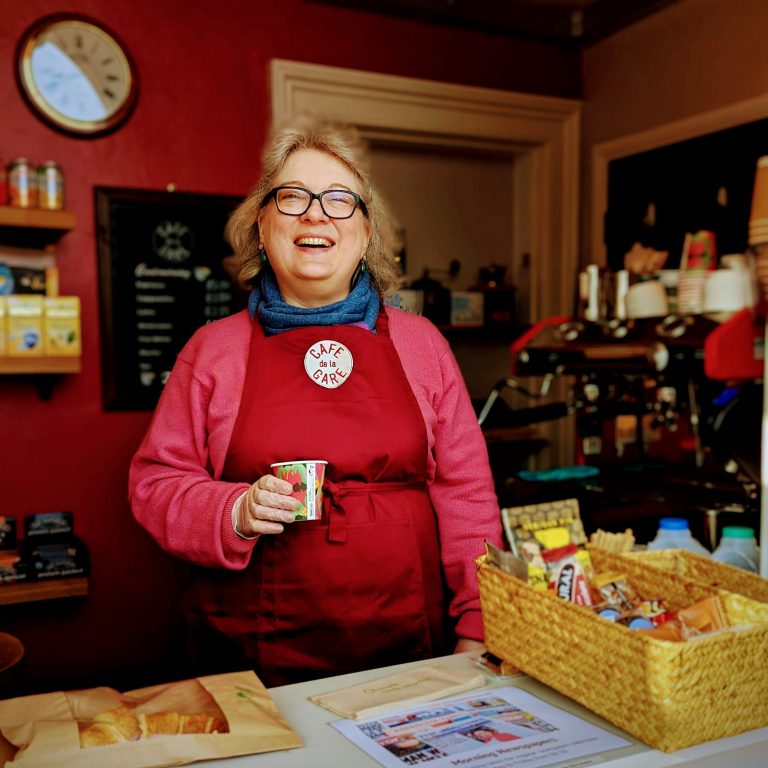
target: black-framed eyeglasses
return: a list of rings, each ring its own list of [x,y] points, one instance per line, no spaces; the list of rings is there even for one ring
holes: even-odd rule
[[[346,219],[351,217],[359,205],[363,214],[367,216],[367,209],[365,203],[357,193],[348,190],[336,189],[327,190],[320,193],[316,193],[304,188],[293,186],[280,186],[272,189],[264,199],[264,205],[273,197],[279,212],[288,215],[302,215],[308,211],[313,201],[317,198],[325,215],[334,219]]]

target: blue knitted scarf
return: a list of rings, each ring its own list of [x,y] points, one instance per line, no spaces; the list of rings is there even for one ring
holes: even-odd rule
[[[265,265],[260,274],[258,283],[251,292],[249,298],[249,311],[252,319],[257,315],[267,336],[298,328],[319,325],[360,325],[374,331],[380,303],[378,296],[371,283],[367,272],[361,274],[346,299],[329,305],[313,308],[304,308],[291,305],[284,301],[271,267]]]

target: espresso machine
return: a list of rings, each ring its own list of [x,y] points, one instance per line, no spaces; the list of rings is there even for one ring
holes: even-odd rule
[[[760,445],[759,423],[761,363],[752,352],[759,332],[748,309],[723,323],[702,315],[674,315],[633,319],[594,320],[556,316],[537,323],[510,345],[511,375],[497,382],[477,417],[482,427],[490,418],[503,390],[509,389],[538,405],[512,410],[508,418],[517,426],[564,418],[573,419],[575,465],[594,467],[598,473],[586,479],[560,480],[556,483],[524,482],[517,476],[506,478],[500,489],[501,505],[517,505],[573,496],[579,499],[586,528],[621,531],[630,526],[642,544],[654,537],[660,516],[686,516],[696,537],[714,550],[720,527],[731,524],[759,527]],[[551,401],[552,383],[560,378],[566,383],[567,396]]]

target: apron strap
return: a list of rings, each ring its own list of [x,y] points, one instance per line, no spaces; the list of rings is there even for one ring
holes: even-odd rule
[[[374,482],[370,483],[360,482],[345,482],[337,483],[326,479],[323,485],[323,513],[328,519],[328,542],[344,543],[347,539],[347,527],[348,521],[344,507],[343,500],[345,496],[353,496],[395,492],[406,490],[426,489],[425,481],[416,479],[406,481]]]

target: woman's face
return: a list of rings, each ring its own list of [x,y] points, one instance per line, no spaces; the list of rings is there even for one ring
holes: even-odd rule
[[[324,213],[318,199],[313,199],[309,208],[303,215],[288,215],[280,213],[273,198],[260,212],[258,220],[260,237],[284,298],[288,303],[304,307],[325,305],[344,299],[348,295],[351,277],[366,248],[370,233],[368,221],[359,206],[349,219],[332,219]],[[273,183],[273,187],[289,185],[306,188],[316,194],[331,189],[345,189],[361,194],[356,177],[341,161],[318,150],[302,149],[292,153]]]

